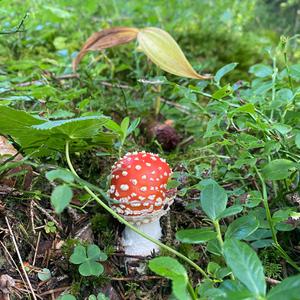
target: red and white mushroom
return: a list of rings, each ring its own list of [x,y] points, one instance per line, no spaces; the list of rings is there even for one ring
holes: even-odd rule
[[[156,239],[161,239],[160,217],[166,213],[173,202],[173,195],[168,194],[167,184],[172,172],[167,162],[156,154],[143,152],[138,152],[128,153],[113,165],[111,175],[111,183],[109,191],[110,198],[118,202],[111,205],[114,210],[128,221],[138,227],[141,231],[150,235]],[[159,250],[157,246],[139,235],[126,226],[123,235],[123,244],[126,254],[144,256],[151,255],[152,252]]]

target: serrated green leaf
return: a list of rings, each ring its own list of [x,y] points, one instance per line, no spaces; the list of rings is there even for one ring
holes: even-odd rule
[[[208,229],[200,228],[202,229],[186,229],[176,232],[176,239],[182,242],[183,243],[193,244],[197,244],[204,243],[217,237],[217,233],[212,230]]]
[[[35,117],[32,116],[28,113],[10,108],[0,106],[0,133],[10,135],[21,145],[26,154],[29,154],[37,156],[44,156],[64,151],[66,141],[71,141],[70,149],[73,151],[86,150],[96,146],[102,145],[111,146],[114,138],[111,133],[101,132],[102,128],[109,120],[106,116],[90,116],[70,119],[66,120],[50,121]],[[14,127],[10,125],[14,123]]]
[[[245,243],[234,239],[229,239],[224,242],[224,255],[227,265],[231,268],[234,275],[237,278],[252,292],[256,295],[264,296],[266,293],[266,285],[264,273],[262,264],[254,250],[249,246]]]
[[[39,130],[44,130],[52,133],[53,134],[61,134],[65,135],[65,138],[72,139],[91,138],[97,134],[99,129],[106,123],[108,119],[107,117],[91,116],[85,116],[87,117],[82,117],[64,120],[53,121],[49,121],[42,124],[37,125],[33,125],[32,128]]]
[[[62,185],[55,187],[51,195],[51,203],[53,206],[55,210],[55,212],[59,214],[60,213],[68,206],[72,198],[73,194],[72,189],[67,185]]]

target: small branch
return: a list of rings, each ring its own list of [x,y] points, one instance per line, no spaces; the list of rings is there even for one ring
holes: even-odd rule
[[[280,283],[281,281],[276,280],[272,278],[267,277],[265,278],[268,283],[272,285],[276,285]]]

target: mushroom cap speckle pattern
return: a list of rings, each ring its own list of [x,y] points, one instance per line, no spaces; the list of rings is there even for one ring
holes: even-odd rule
[[[112,208],[117,212],[133,223],[146,223],[165,214],[169,207],[173,203],[173,198],[167,198],[167,184],[172,172],[167,162],[156,154],[144,152],[146,151],[138,152],[128,153],[113,165],[111,175],[111,184],[108,193],[111,199],[119,202],[112,204]]]

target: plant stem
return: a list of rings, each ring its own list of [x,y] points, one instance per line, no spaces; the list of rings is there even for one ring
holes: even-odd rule
[[[135,232],[137,233],[146,239],[152,242],[162,248],[170,252],[179,257],[186,262],[192,266],[198,271],[207,279],[209,279],[209,277],[202,268],[185,256],[179,252],[157,240],[146,234],[142,232],[119,215],[101,200],[88,186],[84,185],[83,184],[83,188],[86,190],[88,194],[94,198],[96,202],[97,202],[106,210],[120,222],[127,226]],[[71,172],[72,172],[74,176],[80,179],[80,178],[74,168],[70,159],[69,150],[69,143],[67,140],[66,145],[65,153],[67,162],[67,163]]]
[[[198,299],[196,294],[190,282],[188,282],[187,287],[188,291],[190,295],[193,300],[197,300]]]
[[[217,220],[212,222],[214,223],[213,224],[216,230],[217,234],[217,239],[219,243],[221,248],[223,248],[223,244],[224,244],[220,228],[219,221]]]
[[[272,238],[274,242],[274,247],[277,248],[283,258],[285,258],[288,263],[292,266],[298,271],[300,271],[300,267],[293,261],[281,246],[278,242],[275,228],[273,222],[270,210],[269,208],[267,190],[266,185],[263,178],[261,174],[258,170],[256,166],[255,165],[255,170],[261,182],[263,195],[263,203],[266,211],[266,215],[269,226],[271,230],[272,236]]]

